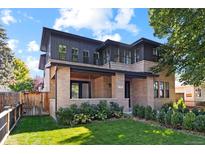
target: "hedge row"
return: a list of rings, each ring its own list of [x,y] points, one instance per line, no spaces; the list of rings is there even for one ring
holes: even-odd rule
[[[133,116],[137,116],[137,117],[146,119],[147,120],[152,120],[157,121],[161,124],[167,127],[171,127],[177,129],[181,129],[192,130],[201,132],[205,132],[205,112],[202,110],[197,109],[195,108],[191,110],[190,110],[185,106],[184,102],[180,102],[179,100],[179,102],[172,104],[167,104],[163,106],[162,107],[161,109],[157,111],[152,109],[150,106],[145,107],[137,105],[136,104],[133,108]]]
[[[119,104],[114,102],[110,102],[108,105],[107,101],[100,101],[100,103],[96,105],[95,104],[91,104],[87,102],[83,103],[78,107],[76,104],[72,104],[70,107],[66,108],[60,108],[56,113],[59,124],[60,123],[64,125],[68,125],[70,126],[78,124],[86,123],[90,122],[94,120],[103,120],[111,118],[118,118],[122,117],[123,113],[123,107],[119,106]]]

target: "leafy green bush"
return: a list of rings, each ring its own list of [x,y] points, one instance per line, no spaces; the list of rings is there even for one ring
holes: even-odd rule
[[[123,113],[123,107],[119,106],[119,104],[114,102],[110,102],[110,111],[111,115],[109,116],[113,117],[118,118],[122,117]]]
[[[174,128],[181,128],[183,121],[183,114],[180,112],[174,112],[171,117],[171,123]]]
[[[71,125],[74,115],[73,111],[69,108],[60,108],[56,113],[57,118],[59,123],[65,125]]]
[[[153,121],[157,120],[157,110],[153,109],[152,112],[152,120],[155,120]]]
[[[145,119],[148,120],[152,119],[152,110],[151,106],[147,106],[146,108],[145,106]]]
[[[172,109],[173,105],[172,103],[166,103],[162,105],[161,109],[162,109],[166,112],[171,109]]]
[[[173,103],[173,108],[174,110],[179,112],[184,113],[184,111],[186,108],[185,101],[184,103],[183,98],[180,98],[178,101]]]
[[[165,124],[165,117],[166,113],[164,108],[162,108],[161,110],[160,108],[159,114],[158,112],[157,118],[160,124]]]
[[[173,110],[171,108],[170,111],[169,109],[165,115],[165,120],[164,118],[165,122],[164,120],[166,126],[170,126],[171,124],[171,119],[173,112]]]
[[[75,104],[71,104],[70,107],[71,111],[72,109],[73,114],[79,114],[80,112],[80,111],[77,105]]]
[[[200,112],[198,108],[194,107],[192,110],[192,111],[197,117],[200,113]]]
[[[196,118],[196,115],[192,112],[188,112],[190,113],[186,113],[183,120],[183,128],[190,130],[192,130],[194,127],[194,122]]]
[[[95,119],[95,114],[96,116],[97,110],[98,110],[96,105],[92,104],[92,105],[87,102],[81,104],[79,110],[81,111],[79,112],[89,116],[91,119]]]
[[[139,105],[134,105],[132,111],[133,116],[138,116],[137,112],[139,107]]]
[[[104,112],[98,112],[96,115],[96,119],[100,120],[104,120],[108,118],[107,114]]]
[[[205,115],[198,115],[195,120],[194,123],[194,127],[196,130],[201,132],[205,132]]]
[[[137,114],[139,118],[144,118],[145,116],[145,107],[144,106],[140,106],[137,111]]]
[[[98,111],[98,112],[108,115],[112,114],[110,113],[110,109],[106,100],[102,100],[104,101],[100,101],[98,105],[97,103]]]
[[[88,115],[86,115],[82,113],[80,114],[76,114],[74,115],[72,123],[75,124],[84,124],[90,122],[91,122],[90,116]]]

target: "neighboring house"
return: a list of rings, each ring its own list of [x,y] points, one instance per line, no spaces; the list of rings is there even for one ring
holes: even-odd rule
[[[191,85],[188,85],[184,86],[176,86],[175,90],[176,94],[176,96],[181,96],[179,95],[183,96],[185,102],[187,106],[193,106],[200,105],[204,103],[205,103],[205,87],[201,86],[197,87]]]
[[[41,44],[41,51],[45,53],[40,56],[39,68],[44,71],[44,91],[50,92],[50,111],[51,115],[54,115],[55,111],[61,107],[65,107],[71,104],[79,104],[84,102],[97,103],[101,100],[113,101],[118,103],[122,106],[124,106],[124,111],[128,113],[134,104],[138,104],[146,106],[149,105],[154,108],[160,107],[163,103],[170,102],[175,100],[175,75],[166,76],[164,71],[159,74],[155,74],[150,71],[151,67],[157,64],[158,56],[157,47],[161,45],[159,43],[148,39],[142,38],[131,44],[127,44],[110,40],[104,42],[84,37],[47,28],[43,28]]]

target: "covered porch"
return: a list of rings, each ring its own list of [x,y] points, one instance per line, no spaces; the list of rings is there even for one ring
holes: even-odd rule
[[[132,73],[123,72],[119,72],[112,70],[106,70],[94,69],[96,70],[89,69],[85,69],[73,67],[58,66],[54,70],[55,74],[51,80],[51,82],[56,83],[51,86],[51,91],[54,91],[54,96],[51,101],[51,105],[53,102],[53,108],[57,111],[61,107],[67,107],[72,104],[80,105],[81,103],[88,102],[92,104],[96,104],[105,99],[108,102],[117,102],[119,105],[124,107],[124,112],[129,112],[134,104],[139,103],[145,103],[152,102],[151,100],[153,96],[151,91],[153,91],[153,76],[149,76],[141,72],[138,74],[134,72]]]

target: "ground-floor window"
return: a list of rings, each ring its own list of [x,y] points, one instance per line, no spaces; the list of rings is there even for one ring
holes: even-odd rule
[[[160,81],[160,98],[164,98],[164,82]]]
[[[70,97],[71,98],[89,98],[91,97],[90,82],[84,81],[71,81]]]
[[[169,98],[169,82],[165,82],[165,92],[166,98]]]
[[[159,88],[158,82],[159,81],[154,81],[154,98],[158,98],[158,93],[159,89],[158,86]]]

